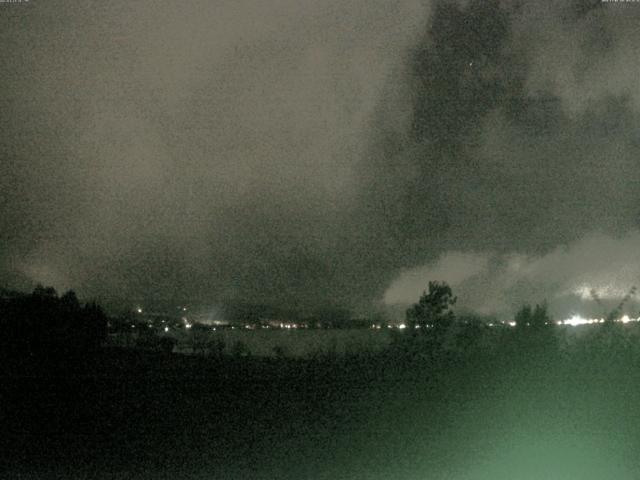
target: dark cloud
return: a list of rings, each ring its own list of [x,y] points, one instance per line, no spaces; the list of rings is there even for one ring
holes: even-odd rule
[[[303,307],[331,302],[348,305],[354,297],[355,275],[341,253],[352,247],[344,238],[355,238],[349,227],[355,203],[354,169],[366,146],[368,124],[388,77],[426,18],[426,7],[409,1],[308,2],[247,0],[228,2],[114,2],[78,6],[72,2],[37,2],[2,7],[3,69],[0,105],[2,128],[2,269],[9,283],[46,282],[61,288],[75,287],[84,295],[169,302],[176,299],[215,302],[237,297],[247,301],[285,303]]]
[[[403,269],[427,269],[441,258],[510,258],[510,254],[542,259],[561,245],[575,245],[595,232],[614,238],[636,238],[628,231],[637,226],[639,201],[637,60],[637,7],[589,2],[421,2],[417,0],[339,2],[261,1],[197,2],[102,2],[79,6],[67,1],[2,6],[0,120],[0,225],[2,248],[0,265],[7,284],[49,283],[106,299],[163,303],[245,301],[309,308],[330,304],[363,309],[380,300]],[[515,292],[498,267],[490,284]],[[464,260],[452,266],[461,279]],[[503,305],[495,286],[495,305]],[[480,275],[475,262],[468,274]]]
[[[580,4],[502,4],[498,2],[469,2],[465,5],[446,3],[434,11],[430,33],[417,51],[413,70],[419,79],[415,88],[413,118],[413,138],[397,147],[389,162],[411,165],[414,173],[384,199],[394,215],[387,217],[404,243],[407,266],[426,260],[430,266],[443,251],[479,251],[491,255],[525,254],[543,258],[560,245],[571,247],[596,231],[610,236],[611,242],[638,226],[639,185],[637,112],[634,99],[637,89],[629,79],[635,65],[617,60],[638,34],[627,29],[628,16],[637,18],[639,10],[617,10]],[[514,277],[502,282],[499,272],[483,277],[485,287],[500,285],[489,295],[497,309],[503,292],[511,296],[513,304],[532,297],[557,296],[553,289],[558,273],[550,271],[548,278],[536,278],[535,283],[516,288]],[[592,250],[594,262],[606,261],[612,250]],[[382,160],[377,174],[384,183],[394,167],[386,170]],[[625,242],[626,254],[633,256],[634,242]],[[638,266],[627,282],[637,282],[640,277]]]

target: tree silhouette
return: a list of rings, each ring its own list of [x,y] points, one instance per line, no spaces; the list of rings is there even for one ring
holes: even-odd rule
[[[561,332],[558,332],[548,312],[548,307],[546,301],[532,307],[528,304],[523,305],[518,311],[515,316],[516,328],[514,334],[516,335],[510,337],[514,342],[512,346],[519,350],[520,355],[526,350],[526,355],[531,355],[535,353],[539,359],[550,359],[549,355],[555,355],[558,351],[560,344],[560,338]],[[514,351],[514,355],[518,353]]]
[[[82,330],[85,336],[84,339],[85,345],[91,348],[97,348],[106,339],[107,333],[107,316],[99,305],[94,301],[84,305],[80,319]]]
[[[606,323],[609,324],[620,318],[622,314],[625,304],[629,302],[633,296],[637,293],[637,286],[632,286],[627,294],[626,294],[615,308],[607,313],[605,312],[604,318]],[[604,308],[603,304],[594,288],[590,292],[592,297],[598,304],[600,306]]]
[[[89,303],[82,307],[75,293],[69,290],[60,298],[54,288],[38,285],[30,295],[19,295],[2,302],[0,306],[0,341],[3,354],[11,356],[53,356],[66,355],[73,352],[85,352],[99,347],[106,337],[107,318],[103,311],[95,302]]]
[[[76,313],[81,309],[80,303],[74,291],[70,290],[63,294],[60,298],[60,304],[63,309],[68,312]]]
[[[552,325],[552,320],[548,313],[548,307],[546,301],[540,304],[536,304],[533,308],[528,304],[523,305],[517,312],[514,319],[518,329],[522,329],[528,327],[535,329],[540,329]]]
[[[56,290],[52,287],[45,287],[39,283],[35,288],[32,294],[32,297],[42,300],[51,299],[57,299],[58,297]]]
[[[406,311],[406,322],[409,329],[413,331],[418,327],[425,334],[430,331],[432,332],[434,337],[439,338],[450,328],[455,318],[451,308],[456,302],[457,298],[453,296],[450,286],[445,282],[430,281],[428,287],[428,291],[423,292],[418,302]]]
[[[514,320],[517,328],[523,328],[529,326],[531,321],[532,315],[532,309],[529,304],[525,304],[518,310],[515,316]]]
[[[635,285],[629,289],[629,291],[616,306],[605,318],[606,321],[610,323],[618,319],[622,316],[622,312],[626,303],[635,295],[638,290]]]

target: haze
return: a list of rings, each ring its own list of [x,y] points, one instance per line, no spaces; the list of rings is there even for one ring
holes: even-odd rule
[[[462,307],[490,314],[512,311],[520,302],[547,299],[558,316],[581,308],[591,287],[612,300],[622,297],[640,276],[640,163],[640,107],[638,5],[579,1],[568,2],[367,0],[317,2],[304,0],[45,2],[35,1],[0,8],[0,128],[0,278],[4,287],[27,289],[39,282],[115,305],[132,302],[161,305],[247,301],[307,310],[330,305],[360,311],[414,301],[429,280],[447,280],[455,286]]]

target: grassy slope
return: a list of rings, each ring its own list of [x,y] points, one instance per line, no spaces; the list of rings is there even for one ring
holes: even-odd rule
[[[314,361],[249,359],[211,360],[178,356],[169,357],[115,350],[102,353],[87,364],[57,369],[35,377],[4,372],[2,448],[8,461],[7,478],[15,478],[16,472],[29,473],[35,478],[58,473],[63,478],[176,478],[407,479],[438,478],[471,479],[636,478],[640,463],[635,454],[640,440],[640,382],[636,349],[598,354],[576,351],[566,356],[523,347],[425,365],[424,359],[398,361],[396,356],[359,357],[347,360],[323,359]]]

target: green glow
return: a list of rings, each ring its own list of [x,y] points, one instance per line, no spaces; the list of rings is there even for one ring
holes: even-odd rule
[[[534,435],[521,434],[513,437],[506,444],[502,444],[492,450],[488,458],[475,468],[471,468],[467,475],[458,478],[506,480],[522,480],[625,479],[638,478],[625,469],[622,451],[611,448],[611,438],[581,435],[558,434]]]

